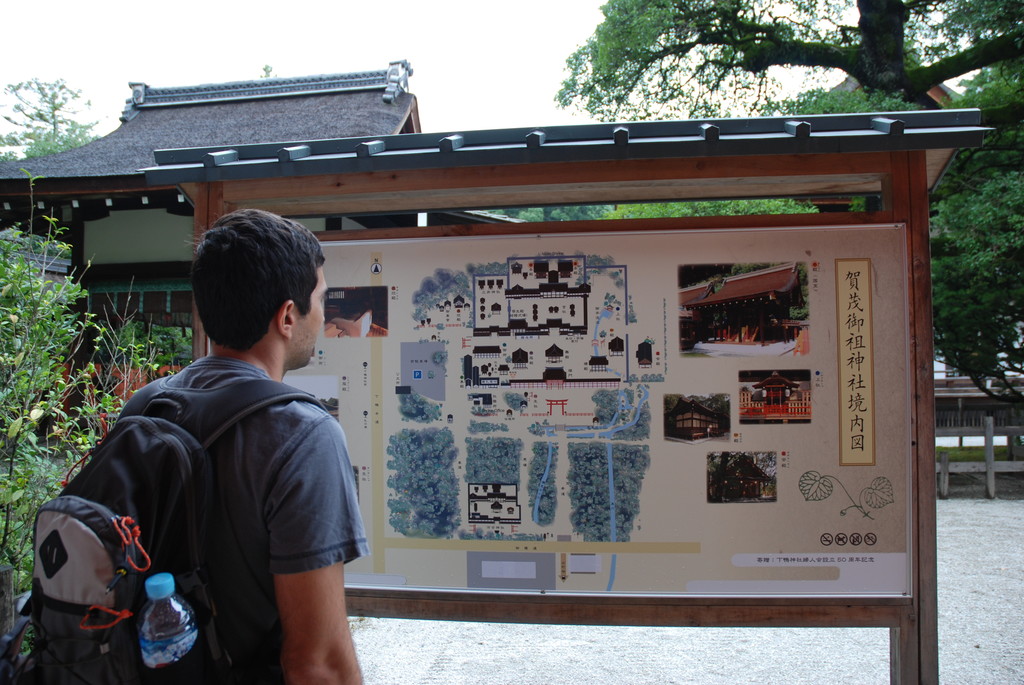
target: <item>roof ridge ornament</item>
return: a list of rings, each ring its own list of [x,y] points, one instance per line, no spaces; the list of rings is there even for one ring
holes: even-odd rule
[[[398,60],[390,63],[387,71],[386,80],[387,83],[383,97],[383,101],[388,104],[392,103],[403,93],[408,92],[408,79],[413,73],[413,69],[407,60]]]
[[[348,73],[306,75],[297,77],[278,77],[174,87],[153,87],[143,82],[129,82],[133,94],[126,102],[120,121],[128,121],[136,117],[142,109],[177,106],[196,105],[247,100],[260,100],[283,97],[375,90],[382,90],[384,102],[389,104],[395,101],[400,93],[408,92],[408,77],[414,72],[406,59],[390,63],[388,69]]]
[[[139,107],[145,103],[148,86],[145,82],[128,82],[131,89],[131,97],[126,100],[125,108],[120,118],[121,122],[126,122],[134,118],[139,114]]]

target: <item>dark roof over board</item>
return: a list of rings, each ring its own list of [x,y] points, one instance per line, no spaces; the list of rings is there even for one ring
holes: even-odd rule
[[[727,277],[720,288],[713,293],[681,303],[683,306],[695,308],[768,297],[775,299],[778,295],[788,293],[800,285],[795,263],[791,263]]]
[[[957,147],[979,147],[987,129],[981,126],[978,110],[940,110],[907,112],[734,119],[649,122],[489,130],[395,136],[364,136],[314,141],[297,138],[286,144],[268,142],[259,145],[211,146],[157,151],[156,165],[145,170],[150,184],[161,184],[329,174],[492,165],[670,158],[923,150],[939,152],[935,157],[943,167]]]
[[[713,284],[710,282],[703,282],[683,288],[679,290],[678,299],[680,306],[685,308],[686,306],[704,299],[713,292]]]
[[[670,411],[666,413],[666,416],[675,416],[686,413],[692,413],[722,420],[728,420],[728,414],[711,409],[696,401],[685,397],[680,397],[676,403]]]
[[[417,116],[414,96],[407,92],[411,68],[406,61],[392,63],[388,69],[359,73],[318,75],[295,78],[270,78],[248,81],[157,89],[142,83],[132,83],[132,98],[127,100],[120,127],[109,134],[80,148],[39,158],[0,164],[0,178],[24,179],[21,167],[48,178],[73,178],[133,175],[154,163],[153,150],[178,147],[246,145],[276,140],[314,139],[389,135],[415,129],[406,125]]]

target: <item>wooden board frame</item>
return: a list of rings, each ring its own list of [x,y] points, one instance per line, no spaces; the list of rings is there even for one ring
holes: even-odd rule
[[[883,209],[867,213],[828,213],[828,225],[905,224],[907,229],[909,335],[911,448],[907,457],[910,474],[910,553],[912,593],[907,597],[722,597],[559,595],[489,592],[349,588],[348,605],[353,615],[478,621],[652,626],[889,627],[891,683],[938,683],[935,497],[930,256],[928,229],[928,170],[925,151],[893,152],[539,164],[263,179],[188,184],[182,187],[195,203],[195,231],[197,238],[216,217],[239,207],[257,207],[293,216],[366,212],[385,207],[392,211],[705,198],[716,194],[708,189],[729,186],[728,197],[759,197],[783,194],[787,182],[824,195],[881,194]],[[320,235],[327,242],[417,237],[640,230],[786,227],[821,224],[821,214],[687,219],[497,225],[456,225],[425,228],[330,232]],[[206,336],[197,328],[193,343],[197,357],[206,352]]]

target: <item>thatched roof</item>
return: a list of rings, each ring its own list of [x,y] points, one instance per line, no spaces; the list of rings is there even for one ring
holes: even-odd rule
[[[132,98],[127,101],[120,128],[81,148],[34,159],[0,163],[0,179],[25,179],[21,167],[49,179],[141,175],[139,170],[154,165],[154,150],[171,148],[240,145],[276,141],[386,135],[419,131],[415,97],[407,92],[408,62],[395,62],[386,70],[348,74],[319,75],[299,78],[274,78],[173,88],[154,88],[142,83],[132,84]]]

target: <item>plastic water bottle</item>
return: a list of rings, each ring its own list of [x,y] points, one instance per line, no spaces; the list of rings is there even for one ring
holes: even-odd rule
[[[143,663],[146,667],[154,669],[164,668],[181,660],[193,647],[197,640],[198,630],[193,611],[187,602],[175,592],[175,579],[170,573],[158,573],[145,580],[145,588],[148,600],[139,614],[138,629]]]

